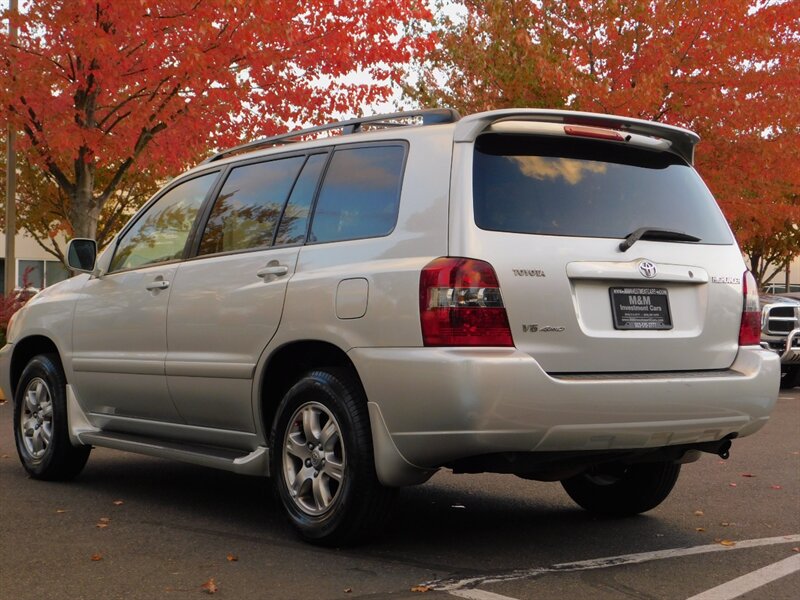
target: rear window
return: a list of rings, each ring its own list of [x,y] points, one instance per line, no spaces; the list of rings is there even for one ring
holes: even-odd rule
[[[698,237],[704,244],[732,244],[732,238],[726,223],[711,194],[694,169],[672,153],[651,151],[598,141],[563,138],[489,134],[479,137],[475,144],[473,180],[475,222],[481,229],[519,233],[587,237],[623,238],[640,227],[652,227],[679,231]]]

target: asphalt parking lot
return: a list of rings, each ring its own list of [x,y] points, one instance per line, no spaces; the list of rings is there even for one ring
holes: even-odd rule
[[[643,516],[619,520],[594,518],[574,506],[558,484],[536,483],[505,475],[454,475],[443,471],[425,485],[404,490],[389,530],[379,541],[356,549],[326,550],[301,543],[287,525],[266,482],[184,464],[95,448],[83,474],[69,485],[30,481],[16,460],[11,425],[12,403],[0,404],[0,596],[1,600],[203,598],[212,590],[215,598],[313,599],[418,598],[472,598],[478,600],[514,600],[550,598],[724,600],[730,598],[800,598],[800,389],[782,394],[771,422],[759,434],[735,442],[728,462],[710,455],[684,468],[675,490],[663,505]]]

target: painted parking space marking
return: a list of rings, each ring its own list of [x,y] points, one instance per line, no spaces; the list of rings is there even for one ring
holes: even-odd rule
[[[454,590],[449,592],[450,595],[469,600],[516,600],[516,599],[503,595],[475,588],[477,589],[472,589]]]
[[[622,555],[556,564],[549,567],[518,570],[507,573],[457,579],[445,579],[428,582],[423,585],[435,590],[448,592],[453,596],[475,600],[513,600],[512,598],[476,589],[482,585],[534,578],[544,574],[561,573],[608,568],[616,566],[639,564],[652,561],[718,552],[727,552],[742,549],[794,543],[800,542],[800,533],[791,535],[736,541],[735,545],[729,546],[714,544]],[[754,577],[746,582],[755,582],[760,577],[765,577],[775,572],[769,570],[766,574],[753,575],[759,571],[750,574]],[[736,596],[720,596],[725,600]],[[710,596],[702,600],[710,600],[715,596]]]
[[[730,581],[692,597],[687,600],[730,600],[741,596],[749,592],[790,574],[800,571],[800,553]]]

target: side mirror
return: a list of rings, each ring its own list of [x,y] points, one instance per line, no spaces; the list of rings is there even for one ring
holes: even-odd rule
[[[75,238],[70,241],[67,248],[66,259],[66,266],[71,270],[86,273],[91,273],[94,271],[97,255],[97,246],[96,241],[91,239]]]

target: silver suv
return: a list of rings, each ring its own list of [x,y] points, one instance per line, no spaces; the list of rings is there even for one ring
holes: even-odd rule
[[[384,522],[397,488],[424,482],[443,466],[458,473],[499,472],[542,481],[559,481],[580,506],[599,513],[626,515],[650,510],[668,497],[682,466],[708,451],[726,458],[732,439],[754,433],[767,422],[778,393],[779,357],[759,346],[760,318],[757,290],[721,212],[691,164],[698,136],[681,128],[626,118],[551,110],[504,110],[461,117],[452,110],[436,110],[369,117],[262,140],[218,154],[171,182],[140,210],[98,258],[92,240],[73,240],[67,252],[70,268],[85,273],[39,293],[15,316],[0,356],[0,384],[13,403],[16,443],[23,466],[35,479],[70,479],[81,471],[93,445],[143,453],[258,476],[269,475],[290,521],[307,540],[330,545],[356,542]]]

